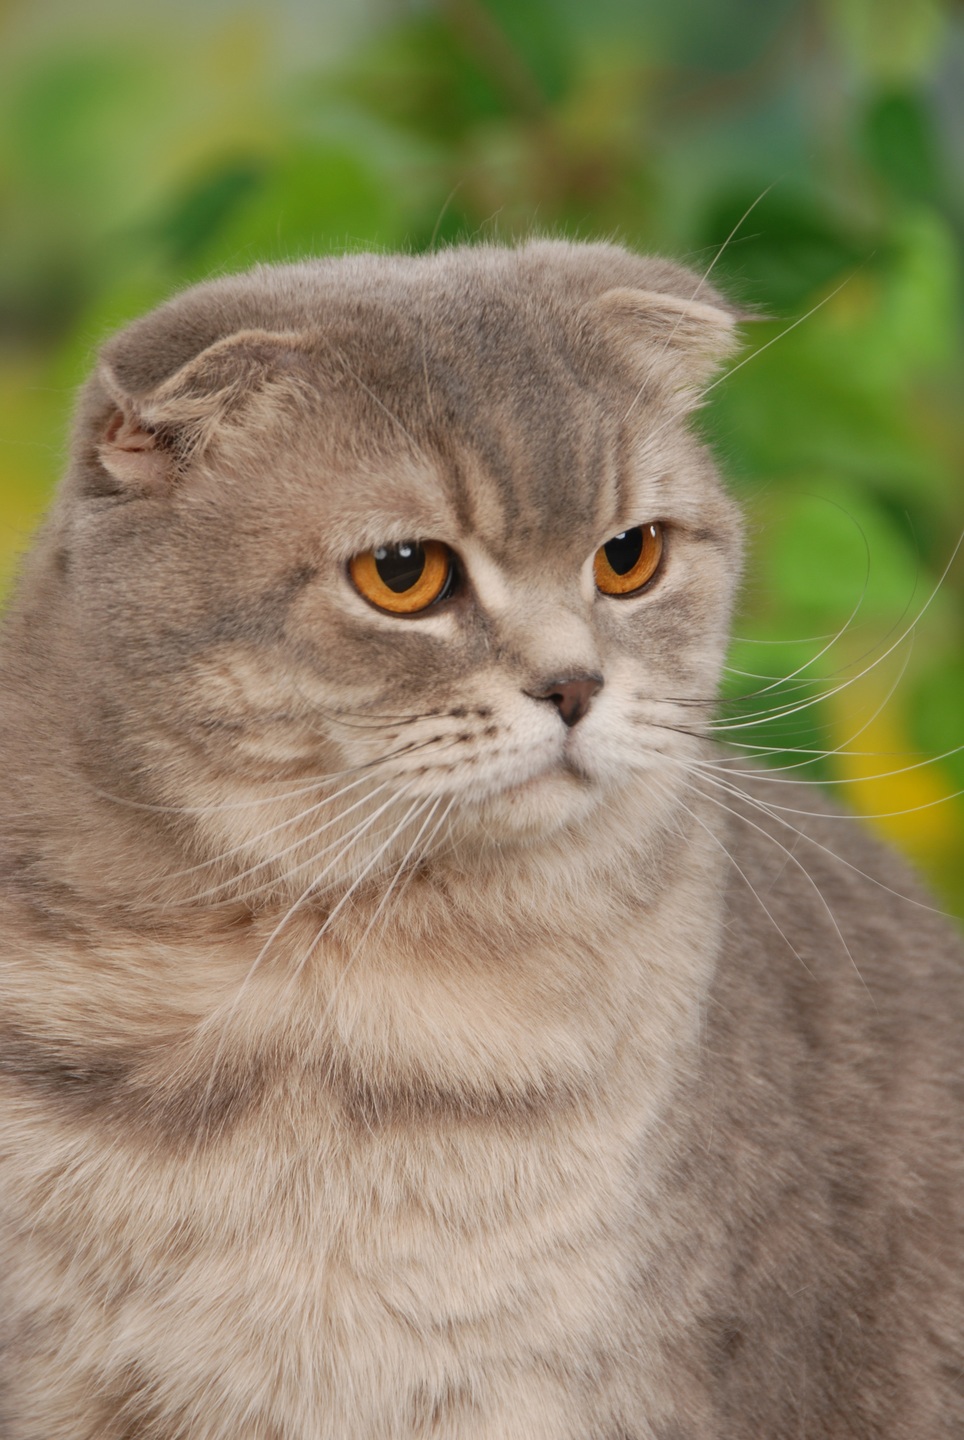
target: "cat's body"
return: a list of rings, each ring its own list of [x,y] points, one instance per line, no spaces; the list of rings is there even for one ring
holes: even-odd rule
[[[83,404],[73,468],[7,621],[1,705],[6,793],[0,989],[0,1435],[6,1440],[735,1440],[806,1436],[941,1440],[964,1432],[962,981],[958,946],[895,862],[782,779],[703,768],[715,754],[705,739],[739,567],[739,521],[684,417],[729,334],[730,316],[683,271],[606,248],[540,245],[400,261],[363,257],[224,281],[187,295],[114,340]],[[365,598],[371,563],[413,536],[450,566],[435,598],[404,614]],[[654,554],[644,582],[620,591],[626,532]]]

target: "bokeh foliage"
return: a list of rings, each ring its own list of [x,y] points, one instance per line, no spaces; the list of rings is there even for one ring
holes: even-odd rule
[[[702,420],[752,520],[748,578],[729,684],[734,737],[829,783],[892,835],[928,871],[953,909],[964,912],[964,805],[952,795],[963,787],[964,675],[962,563],[943,573],[964,527],[961,248],[964,219],[964,11],[936,0],[437,0],[366,8],[346,0],[310,7],[156,5],[139,20],[130,8],[6,2],[0,56],[0,566],[7,579],[61,467],[72,392],[106,331],[196,278],[256,263],[348,248],[420,249],[464,239],[512,239],[536,232],[619,239],[639,249],[667,252],[712,275],[753,314],[742,362],[712,391]]]

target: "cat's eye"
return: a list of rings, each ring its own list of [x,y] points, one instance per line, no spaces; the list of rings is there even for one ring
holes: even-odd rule
[[[409,615],[419,613],[452,592],[456,573],[454,555],[443,542],[407,540],[397,544],[379,546],[352,557],[348,567],[350,576],[355,587],[364,598],[380,609],[394,614]]]
[[[645,587],[657,574],[662,560],[664,548],[663,528],[657,521],[646,525],[634,527],[618,534],[598,549],[594,558],[594,573],[596,586],[602,593],[613,596],[630,596]]]

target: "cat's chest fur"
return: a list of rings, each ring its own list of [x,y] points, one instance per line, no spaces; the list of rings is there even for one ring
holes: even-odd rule
[[[106,1317],[95,1358],[107,1395],[101,1425],[145,1424],[163,1394],[173,1415],[186,1414],[199,1393],[212,1418],[191,1420],[190,1435],[333,1437],[450,1435],[472,1440],[584,1439],[617,1407],[611,1388],[638,1255],[633,1252],[640,1163],[677,1082],[677,1056],[693,1039],[700,1017],[692,998],[710,968],[715,936],[708,914],[681,925],[668,894],[647,908],[647,947],[676,970],[672,982],[635,999],[639,916],[614,889],[610,922],[601,933],[558,894],[549,908],[503,894],[503,913],[480,933],[478,912],[436,926],[429,955],[418,916],[433,902],[416,887],[388,934],[346,951],[331,941],[317,956],[316,973],[293,990],[284,951],[298,957],[313,940],[318,917],[292,927],[271,965],[241,986],[272,916],[197,951],[186,945],[169,960],[186,978],[169,1018],[164,1057],[129,1052],[109,1083],[92,1046],[74,1055],[74,1089],[50,1124],[33,1166],[25,1166],[7,1204],[25,1217],[43,1214],[41,1229],[83,1235],[71,1261],[84,1307],[94,1298]],[[60,1195],[49,1164],[82,1167],[91,1150],[102,1151],[97,1170]],[[40,1245],[30,1264],[52,1290],[59,1282]],[[703,867],[721,869],[703,836],[695,841]],[[519,1003],[532,983],[540,991],[540,1005]],[[128,1203],[132,1174],[139,1202]]]

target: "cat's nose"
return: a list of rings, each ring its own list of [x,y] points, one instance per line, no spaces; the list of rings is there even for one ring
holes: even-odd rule
[[[603,676],[592,673],[583,673],[565,677],[553,678],[538,688],[524,692],[532,698],[550,701],[556,704],[563,722],[569,727],[574,726],[587,712],[593,698],[603,686]]]

